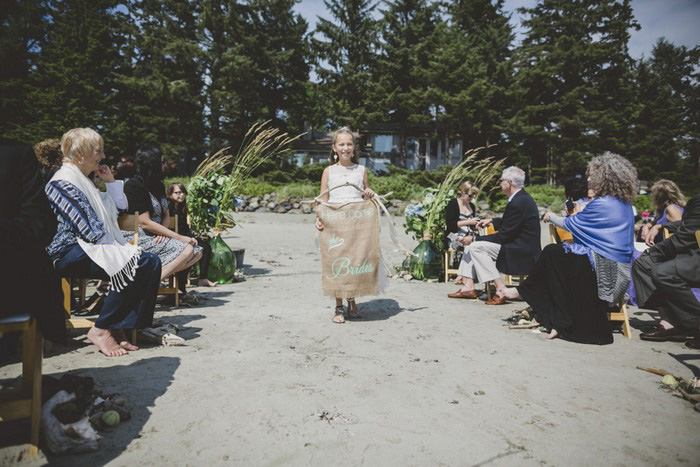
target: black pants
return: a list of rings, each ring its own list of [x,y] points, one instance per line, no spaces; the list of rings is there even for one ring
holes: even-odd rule
[[[156,255],[142,251],[139,259],[135,277],[119,292],[111,289],[105,300],[104,304],[98,318],[95,323],[96,327],[102,329],[117,329],[144,328],[152,325],[156,297],[160,283],[161,267],[161,261]],[[89,258],[78,244],[69,249],[56,261],[55,266],[58,273],[65,277],[109,280],[107,273]]]
[[[697,287],[699,284],[690,284],[679,275],[676,262],[683,259],[683,255],[667,261],[656,263],[647,255],[643,255],[633,263],[632,274],[639,306],[652,308],[663,306],[673,319],[672,324],[689,330],[697,334],[700,323],[700,303],[692,292],[690,287]]]
[[[561,245],[553,244],[544,248],[529,276],[518,289],[524,300],[531,306],[538,321],[549,330],[555,329],[561,338],[581,343],[598,344],[609,344],[613,342],[612,329],[607,317],[608,309],[607,303],[598,298],[598,293],[596,276],[587,256],[566,253]]]
[[[211,247],[207,241],[201,239],[197,239],[198,245],[202,247],[202,257],[198,263],[199,267],[199,279],[206,279],[208,275],[208,271],[211,259],[212,253]],[[178,273],[178,287],[181,292],[186,293],[186,283],[191,267]]]

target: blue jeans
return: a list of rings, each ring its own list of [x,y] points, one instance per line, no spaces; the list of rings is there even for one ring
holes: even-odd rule
[[[106,298],[98,318],[95,323],[96,327],[102,329],[118,329],[143,328],[151,326],[153,317],[157,293],[160,285],[161,267],[161,261],[156,255],[142,251],[139,259],[135,277],[119,293],[112,288]],[[63,252],[55,263],[56,271],[63,277],[96,279],[109,280],[107,273],[89,258],[82,248],[77,244]]]

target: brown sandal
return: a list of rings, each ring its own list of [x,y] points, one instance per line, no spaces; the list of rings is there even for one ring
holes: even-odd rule
[[[357,305],[354,299],[348,299],[348,315],[351,319],[357,316],[359,312]]]
[[[337,324],[341,324],[345,323],[344,312],[344,307],[342,306],[336,306],[335,309],[335,314],[333,318],[332,319],[333,322]]]

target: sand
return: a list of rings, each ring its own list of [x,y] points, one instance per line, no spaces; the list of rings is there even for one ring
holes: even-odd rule
[[[700,413],[661,387],[660,377],[635,369],[636,365],[663,369],[686,378],[699,374],[700,354],[677,343],[649,343],[638,340],[639,328],[653,321],[656,313],[632,308],[633,340],[616,333],[614,344],[602,347],[547,340],[529,330],[509,330],[503,322],[522,302],[492,308],[479,301],[447,299],[446,294],[456,290],[454,284],[391,280],[387,295],[358,300],[361,319],[341,325],[331,323],[332,303],[320,292],[319,255],[314,244],[313,215],[239,214],[240,225],[224,236],[230,246],[245,248],[245,282],[196,290],[210,298],[202,306],[157,312],[157,317],[185,326],[186,347],[148,347],[120,358],[105,358],[78,336],[70,346],[53,347],[44,360],[43,373],[59,377],[66,372],[93,377],[104,392],[119,392],[131,405],[133,418],[104,435],[99,452],[86,454],[40,457],[24,464],[87,465],[349,465],[697,465],[700,452]],[[15,463],[17,447],[0,449],[0,463]],[[383,244],[392,264],[403,258],[387,244],[387,229],[382,230]],[[0,380],[19,375],[19,363],[0,368]],[[402,232],[401,219],[396,219],[403,243],[412,248],[417,244]]]

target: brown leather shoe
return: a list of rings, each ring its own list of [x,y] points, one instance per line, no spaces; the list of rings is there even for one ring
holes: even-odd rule
[[[488,305],[502,305],[506,303],[507,301],[506,297],[502,297],[497,295],[494,295],[491,299],[486,301],[485,304]]]
[[[477,293],[474,289],[467,291],[458,291],[455,293],[448,294],[449,299],[450,298],[472,299],[474,299],[478,298]]]
[[[654,331],[640,334],[640,340],[659,342],[669,341],[674,342],[683,342],[688,338],[688,334],[683,330],[676,328],[666,329],[659,325]]]

